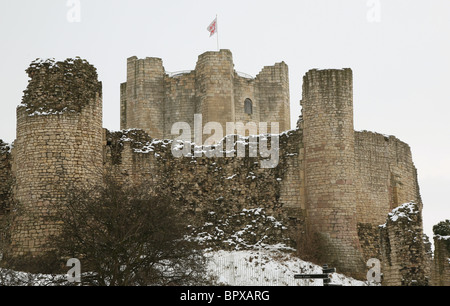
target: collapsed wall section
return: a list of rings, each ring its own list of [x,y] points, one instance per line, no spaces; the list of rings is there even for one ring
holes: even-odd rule
[[[10,209],[11,197],[12,196],[11,191],[13,180],[11,170],[12,172],[12,164],[11,149],[9,145],[0,139],[0,218],[6,214]]]
[[[432,286],[450,286],[450,219],[445,221],[441,222],[433,227],[434,238],[434,257],[432,263]]]
[[[391,211],[402,203],[416,202],[421,208],[422,204],[417,179],[417,172],[412,160],[410,147],[395,137],[364,131],[355,133],[355,162],[356,178],[355,182],[356,188],[356,202],[358,229],[358,234],[364,257],[364,261],[374,258],[381,259],[380,231],[378,225],[386,223],[386,217]],[[386,275],[393,269],[388,263]],[[392,276],[388,276],[389,283]]]
[[[430,284],[431,270],[430,272],[426,254],[427,252],[424,240],[422,215],[422,211],[418,204],[411,202],[402,205],[396,208],[389,214],[385,224],[380,227],[380,235],[381,257],[383,278],[383,285],[390,286],[425,286]]]
[[[73,60],[69,59],[63,62],[46,61],[33,63],[27,71],[30,80],[21,105],[17,108],[17,138],[15,144],[14,176],[16,181],[14,195],[16,201],[20,208],[20,212],[15,219],[12,232],[11,256],[32,255],[40,255],[48,250],[47,243],[50,236],[58,233],[58,226],[49,219],[54,211],[54,204],[64,200],[66,188],[69,184],[81,186],[88,184],[95,184],[101,181],[103,170],[102,145],[103,141],[101,84],[97,79],[96,69],[84,60],[79,59]]]

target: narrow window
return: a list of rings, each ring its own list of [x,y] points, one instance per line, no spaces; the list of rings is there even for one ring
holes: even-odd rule
[[[253,108],[252,101],[248,98],[247,98],[244,103],[244,110],[246,114],[252,115],[253,113]]]

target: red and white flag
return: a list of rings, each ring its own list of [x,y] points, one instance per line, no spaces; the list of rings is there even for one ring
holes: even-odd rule
[[[217,22],[217,16],[212,23],[207,27],[207,29],[210,33],[210,37],[217,33],[218,29]]]

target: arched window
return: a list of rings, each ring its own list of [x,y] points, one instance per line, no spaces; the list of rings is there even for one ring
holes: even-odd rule
[[[244,110],[246,114],[252,115],[253,113],[253,104],[251,99],[247,98],[244,103]]]

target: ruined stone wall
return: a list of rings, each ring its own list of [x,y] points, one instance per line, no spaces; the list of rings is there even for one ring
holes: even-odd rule
[[[388,216],[386,223],[380,227],[380,235],[381,257],[383,278],[383,285],[390,286],[424,286],[430,284],[430,272],[428,268],[426,250],[423,238],[423,230],[422,213],[418,204],[412,203],[406,203],[393,210]]]
[[[432,286],[450,286],[450,220],[446,220],[433,227],[434,239],[434,257],[432,263]]]
[[[47,237],[58,232],[58,226],[48,219],[52,214],[52,204],[64,199],[65,187],[69,184],[91,184],[98,183],[102,176],[103,168],[102,148],[103,142],[102,117],[101,84],[97,79],[96,69],[82,59],[70,60],[62,62],[34,62],[27,71],[30,80],[21,105],[17,108],[17,138],[15,144],[15,165],[14,176],[16,181],[14,196],[21,210],[13,225],[12,235],[11,256],[18,256],[27,254],[38,255],[46,251]]]
[[[433,277],[432,276],[434,286],[450,286],[450,237],[448,236],[444,237],[436,236],[434,238],[434,243],[435,247],[433,263],[432,269]]]
[[[120,84],[120,125],[121,129],[126,129],[127,123],[127,84],[126,82]]]
[[[368,223],[358,223],[357,227],[358,231],[358,236],[363,254],[364,262],[366,262],[370,259],[374,258],[380,260],[381,260],[380,232],[379,227]]]
[[[319,233],[326,246],[323,255],[326,262],[336,267],[344,273],[356,274],[364,269],[362,253],[357,233],[355,155],[355,141],[353,123],[353,87],[352,72],[349,68],[341,70],[310,70],[303,79],[303,97],[301,102],[303,119],[303,140],[305,149],[304,158],[304,167],[306,190],[306,207],[308,214],[308,229],[313,233]]]
[[[284,209],[294,208],[295,209],[301,208],[302,210],[306,209],[304,194],[305,194],[304,165],[303,129],[298,129],[283,133],[280,139],[280,144],[281,148],[289,148],[285,154],[286,158],[281,166],[285,167],[284,174],[286,178],[282,181],[280,193],[280,200],[283,204]]]
[[[197,236],[204,238],[209,247],[232,247],[255,244],[260,245],[275,243],[284,243],[291,246],[296,242],[291,238],[303,227],[305,214],[298,200],[297,192],[300,179],[298,168],[291,169],[288,165],[298,165],[299,151],[298,141],[301,141],[301,132],[297,130],[282,134],[280,138],[279,166],[272,169],[262,169],[260,163],[262,157],[247,157],[217,158],[174,157],[171,151],[172,141],[151,139],[139,130],[108,133],[109,145],[105,149],[107,160],[114,173],[124,181],[138,182],[143,181],[151,182],[155,192],[169,195],[181,203],[187,217],[192,219],[193,230]],[[238,243],[242,238],[245,243]],[[236,141],[233,148],[237,149]]]
[[[11,156],[10,147],[7,143],[4,143],[0,138],[0,218],[6,214],[10,207],[11,193],[11,189],[13,181],[11,170],[12,164]]]
[[[411,150],[409,146],[403,142],[392,136],[387,136],[375,133],[365,131],[363,132],[355,132],[355,160],[356,174],[357,178],[355,184],[358,191],[356,194],[358,223],[369,224],[376,226],[384,223],[387,214],[393,209],[403,203],[412,202],[421,203],[417,179],[417,172],[412,160]]]
[[[155,137],[160,138],[164,138],[164,110],[165,88],[164,84],[165,72],[161,59],[157,58],[151,58],[139,59],[135,56],[127,59],[127,80],[126,85],[121,85],[121,120],[121,129],[140,128],[149,132]]]

